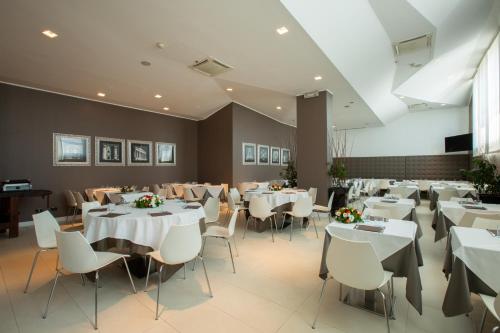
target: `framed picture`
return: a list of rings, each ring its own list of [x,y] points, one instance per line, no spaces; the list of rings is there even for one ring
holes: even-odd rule
[[[282,148],[281,151],[281,165],[285,166],[288,165],[290,158],[290,150],[285,148]]]
[[[108,138],[102,137],[95,137],[95,166],[125,166],[125,140],[121,139]]]
[[[127,140],[128,146],[128,157],[127,164],[130,166],[152,166],[152,141]]]
[[[260,145],[259,143],[258,148],[258,164],[261,165],[269,165],[269,146],[267,145]]]
[[[257,160],[256,153],[256,145],[252,143],[242,143],[242,157],[243,165],[255,165]]]
[[[270,164],[272,165],[279,166],[280,164],[281,159],[280,158],[280,148],[278,147],[271,147],[270,156]]]
[[[155,157],[156,155],[155,165],[160,166],[175,166],[176,164],[176,144],[172,143],[170,143],[156,142],[156,152]]]
[[[91,137],[87,136],[67,134],[53,133],[53,166],[91,166],[90,143]]]

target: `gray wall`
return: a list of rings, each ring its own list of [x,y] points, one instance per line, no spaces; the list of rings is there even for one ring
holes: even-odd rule
[[[189,120],[136,110],[8,85],[0,84],[0,179],[31,178],[34,188],[53,190],[52,205],[58,207],[57,215],[64,215],[64,201],[62,191],[68,189],[81,191],[85,188],[103,185],[123,185],[127,184],[146,185],[174,181],[197,181],[197,122]],[[93,165],[94,163],[94,136],[102,136],[116,138],[168,142],[177,143],[177,165],[172,167],[100,167],[96,166],[84,167],[54,167],[52,160],[52,132],[87,135],[92,136],[91,148]],[[21,220],[30,220],[34,209],[44,207],[44,203],[39,199],[25,199],[22,205]]]
[[[206,119],[198,122],[198,180],[201,182],[209,182],[214,184],[226,183],[230,184],[232,181],[232,134],[233,112],[233,103],[226,106]]]
[[[233,120],[232,124],[233,134],[233,147],[232,151],[233,169],[233,185],[245,181],[261,181],[281,179],[280,173],[284,168],[284,166],[259,165],[242,165],[242,143],[244,142],[274,146],[282,148],[289,148],[290,140],[295,138],[295,128],[291,126],[285,125],[233,102]]]

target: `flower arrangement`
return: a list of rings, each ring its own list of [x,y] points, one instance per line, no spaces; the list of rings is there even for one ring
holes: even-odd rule
[[[362,216],[362,212],[359,210],[354,208],[348,207],[343,207],[336,211],[335,216],[336,221],[347,224],[352,223],[363,222]]]
[[[145,195],[138,199],[134,202],[137,209],[138,208],[154,208],[158,207],[163,204],[163,201],[159,195],[154,194],[152,195]]]
[[[120,192],[123,193],[132,192],[134,191],[134,187],[132,186],[125,185],[120,188]]]
[[[282,190],[282,186],[281,186],[278,184],[271,184],[273,185],[269,186],[269,190],[274,191],[280,191]]]

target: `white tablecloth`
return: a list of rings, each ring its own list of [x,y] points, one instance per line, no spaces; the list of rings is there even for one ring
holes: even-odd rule
[[[395,203],[384,202],[384,200],[390,200],[390,199],[382,197],[370,197],[363,202],[367,206],[365,207],[374,208],[372,207],[376,204],[391,205],[391,206],[400,207],[402,211],[403,210],[409,212],[416,207],[416,204],[414,199],[406,199],[408,198],[398,199],[397,202],[393,202]]]
[[[391,185],[387,188],[389,188],[389,192],[391,192],[391,189],[398,188],[398,191],[401,191],[404,197],[407,198],[415,193],[419,191],[419,187],[416,185]]]
[[[300,198],[308,198],[308,191],[300,191],[288,189],[285,189],[281,191],[255,190],[246,191],[243,197],[244,201],[249,201],[253,197],[265,197],[271,208],[273,208],[292,202],[296,202]]]
[[[457,189],[458,194],[460,197],[464,197],[468,195],[469,194],[475,197],[477,194],[476,190],[474,187],[464,184],[451,184],[447,186],[449,187],[453,187]],[[430,189],[432,193],[433,192],[440,193],[442,190],[446,189],[446,186],[440,185],[431,185]]]
[[[106,196],[107,195],[111,202],[117,202],[130,203],[146,195],[151,195],[154,193],[148,192],[129,192],[125,193],[117,192],[105,192]]]
[[[390,220],[387,222],[367,222],[364,224],[373,225],[385,225],[385,230],[381,233],[358,230],[354,229],[356,224],[345,224],[337,222],[332,222],[326,226],[326,231],[331,235],[336,235],[339,237],[350,240],[361,241],[369,241],[372,245],[379,260],[382,261],[408,245],[415,240],[417,226],[413,221],[395,220]]]
[[[457,226],[464,215],[467,209],[462,206],[458,201],[438,201],[437,205],[438,215],[439,211]],[[488,209],[486,210],[479,210],[471,209],[470,211],[481,213],[482,212],[488,212],[492,211],[496,212],[500,212],[500,205],[496,204],[481,204]]]
[[[494,291],[500,291],[500,237],[494,237],[486,230],[481,229],[457,227],[450,228],[451,238],[451,242],[453,255],[457,257],[477,276]]]
[[[92,243],[106,238],[125,239],[139,245],[148,246],[158,250],[171,225],[187,225],[193,223],[198,223],[200,219],[205,217],[205,212],[202,206],[197,209],[184,209],[185,203],[175,200],[167,200],[164,205],[157,208],[149,209],[144,209],[134,208],[130,205],[120,205],[113,208],[113,213],[127,213],[127,214],[112,218],[100,217],[108,212],[92,212],[87,215],[88,223],[85,236],[91,244]],[[153,217],[148,213],[158,212],[169,211],[172,215]]]
[[[204,194],[207,190],[211,196],[215,198],[218,198],[223,190],[224,189],[223,185],[212,185],[192,184],[172,184],[177,195],[182,196],[184,192],[184,188],[190,188],[196,196],[200,198],[203,197]]]

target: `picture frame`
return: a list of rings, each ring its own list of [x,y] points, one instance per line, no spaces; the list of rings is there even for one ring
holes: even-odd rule
[[[273,145],[270,149],[270,164],[276,166],[280,166],[281,164],[281,150],[279,147],[275,147]]]
[[[285,148],[281,148],[281,165],[284,166],[288,165],[288,164],[290,160],[290,149]]]
[[[95,166],[125,166],[125,140],[121,139],[102,137],[95,137]]]
[[[156,142],[155,147],[155,166],[176,166],[176,144],[174,143]]]
[[[91,137],[89,136],[69,134],[53,133],[53,166],[91,166],[91,146],[90,148]]]
[[[269,165],[269,154],[270,156],[269,146],[267,145],[263,145],[259,144],[257,148],[258,158],[258,164],[261,165]]]
[[[245,165],[255,165],[257,161],[257,157],[256,144],[254,143],[247,143],[243,142],[242,145],[242,164]]]
[[[152,166],[152,141],[131,140],[127,140],[127,165],[132,166]]]

